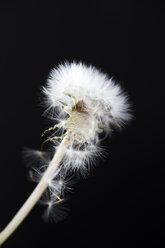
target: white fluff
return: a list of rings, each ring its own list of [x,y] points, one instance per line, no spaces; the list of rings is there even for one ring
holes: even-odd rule
[[[67,63],[59,65],[59,66],[51,71],[49,78],[47,82],[47,86],[43,88],[43,90],[46,96],[46,103],[48,108],[61,108],[60,100],[69,104],[71,100],[68,96],[64,95],[65,92],[70,94],[75,97],[79,100],[84,100],[91,112],[91,114],[97,113],[99,118],[103,119],[107,127],[113,121],[114,121],[121,125],[129,120],[131,116],[129,110],[129,106],[126,95],[118,84],[117,84],[110,78],[108,76],[92,66],[87,66],[82,63]]]
[[[117,84],[110,78],[108,76],[92,66],[88,66],[80,62],[80,63],[72,62],[74,63],[65,63],[60,65],[51,71],[45,87],[42,88],[45,97],[46,111],[47,115],[53,120],[55,126],[48,129],[48,131],[54,131],[52,135],[46,140],[53,140],[57,150],[58,148],[59,139],[66,135],[69,135],[70,142],[66,149],[64,158],[58,171],[53,178],[48,179],[49,189],[49,196],[50,202],[48,210],[57,202],[59,202],[64,195],[64,189],[67,187],[68,183],[67,177],[63,176],[62,181],[61,180],[61,175],[67,174],[69,170],[80,171],[82,175],[89,170],[89,165],[93,163],[98,156],[102,156],[102,149],[100,145],[100,133],[109,134],[114,126],[120,128],[131,119],[130,108],[128,101],[127,96],[121,88],[119,84]],[[43,153],[39,153],[39,158],[43,157]],[[58,134],[62,136],[60,137],[54,136]]]
[[[43,91],[45,96],[45,101],[47,109],[47,113],[51,113],[51,118],[58,121],[64,133],[69,131],[69,134],[71,138],[70,146],[66,149],[66,155],[63,163],[67,170],[69,169],[84,170],[91,163],[94,156],[100,155],[99,138],[99,133],[101,132],[110,133],[111,126],[116,127],[121,127],[130,120],[131,116],[130,111],[130,106],[128,102],[127,95],[124,93],[119,84],[117,84],[110,78],[108,76],[92,66],[87,66],[86,64],[73,62],[74,63],[69,63],[65,63],[60,65],[51,71],[47,81],[46,87],[43,87]],[[80,110],[75,111],[75,106],[79,105]],[[75,149],[75,143],[79,145]],[[81,149],[83,144],[85,148]]]

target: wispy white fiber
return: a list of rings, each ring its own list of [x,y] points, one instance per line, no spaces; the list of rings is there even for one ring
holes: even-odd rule
[[[127,122],[131,116],[129,110],[130,106],[128,102],[127,95],[124,93],[119,84],[116,84],[115,81],[106,74],[97,69],[93,66],[87,66],[82,63],[67,63],[59,65],[59,66],[51,71],[47,82],[47,86],[42,88],[46,96],[46,104],[48,108],[56,108],[57,112],[60,117],[61,113],[61,105],[60,101],[66,102],[68,104],[72,104],[72,99],[63,93],[68,93],[76,97],[77,100],[83,100],[86,104],[88,109],[92,112],[89,113],[93,115],[95,114],[105,122],[105,124],[109,124],[113,121],[117,121],[120,125]],[[94,123],[90,123],[91,125]]]
[[[105,153],[100,144],[100,134],[105,135],[110,134],[113,128],[117,128],[121,129],[131,118],[130,104],[129,104],[127,95],[120,86],[111,78],[106,74],[97,69],[93,66],[87,66],[87,64],[74,62],[70,63],[67,62],[60,65],[51,71],[46,84],[42,89],[44,96],[44,102],[46,109],[45,113],[49,119],[50,118],[54,125],[44,132],[44,134],[51,132],[51,134],[46,141],[53,141],[54,146],[58,151],[58,145],[60,141],[66,134],[69,138],[69,144],[65,148],[65,155],[59,168],[55,175],[47,179],[49,187],[49,193],[46,201],[48,206],[47,214],[52,206],[56,206],[56,202],[61,202],[65,195],[65,190],[69,189],[70,180],[66,180],[68,171],[78,172],[83,175],[86,175],[90,169],[92,164],[95,164],[98,157],[100,157]],[[45,152],[38,152],[32,152],[32,155],[38,155],[38,158],[44,160],[45,156]]]

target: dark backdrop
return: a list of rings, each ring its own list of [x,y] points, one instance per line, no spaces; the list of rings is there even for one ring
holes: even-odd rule
[[[85,180],[81,179],[75,186],[75,191],[68,204],[70,209],[69,217],[59,223],[44,223],[41,218],[44,209],[37,205],[24,222],[4,245],[4,247],[62,247],[66,246],[77,247],[84,245],[84,247],[93,246],[97,244],[101,247],[139,247],[143,244],[147,247],[163,247],[164,239],[164,182],[162,153],[164,152],[163,142],[163,102],[164,92],[160,85],[164,83],[160,73],[160,63],[163,59],[161,26],[163,22],[164,8],[164,1],[118,0],[110,0],[108,1],[68,1],[36,2],[30,3],[23,1],[1,1],[0,6],[0,104],[1,108],[0,134],[1,154],[0,165],[0,225],[1,229],[6,225],[32,191],[35,185],[27,180],[28,170],[21,158],[21,151],[24,146],[38,149],[42,141],[40,134],[48,125],[45,119],[41,116],[43,111],[39,106],[39,89],[44,84],[51,68],[66,60],[72,61],[74,59],[92,64],[106,72],[120,83],[127,91],[133,104],[135,119],[122,133],[115,133],[111,139],[107,139],[104,144],[107,148],[107,157],[103,160],[98,161],[99,166],[92,171],[91,176]]]

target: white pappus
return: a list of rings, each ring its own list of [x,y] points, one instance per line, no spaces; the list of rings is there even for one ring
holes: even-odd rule
[[[122,128],[131,118],[130,105],[126,93],[121,89],[120,85],[115,83],[113,79],[93,66],[75,62],[70,63],[66,62],[51,70],[46,86],[42,88],[44,95],[44,107],[46,104],[46,109],[45,113],[47,117],[54,121],[54,125],[44,132],[43,135],[52,130],[51,136],[45,141],[53,141],[56,146],[55,149],[58,149],[58,145],[63,137],[69,136],[69,144],[65,148],[65,155],[58,170],[49,181],[50,192],[49,197],[52,203],[52,198],[58,201],[60,196],[64,196],[63,191],[66,188],[59,184],[57,178],[62,176],[65,182],[64,176],[61,175],[65,172],[65,176],[71,170],[80,172],[82,175],[86,175],[90,165],[94,164],[97,157],[102,156],[102,149],[99,141],[99,136],[102,132],[106,134],[110,133],[113,127]]]

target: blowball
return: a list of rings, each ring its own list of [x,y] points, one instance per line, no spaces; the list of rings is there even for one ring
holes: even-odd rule
[[[56,172],[49,178],[45,178],[48,184],[48,192],[45,193],[44,201],[48,207],[46,214],[48,217],[48,213],[52,213],[54,218],[54,213],[52,210],[58,203],[62,204],[67,190],[74,183],[70,179],[70,171],[86,176],[90,170],[90,166],[96,164],[97,158],[103,156],[104,152],[100,144],[100,138],[110,133],[115,128],[121,129],[131,118],[130,104],[129,104],[127,95],[115,81],[107,75],[92,66],[87,66],[86,64],[72,62],[74,63],[65,63],[60,65],[51,71],[47,81],[46,86],[42,88],[44,95],[44,107],[46,107],[45,115],[52,120],[53,126],[43,132],[44,135],[51,131],[51,134],[43,143],[50,141],[54,142],[54,152],[58,151],[59,146],[65,135],[69,141],[64,148],[64,156]],[[26,157],[30,163],[29,157],[33,156],[35,160],[38,155],[39,168],[34,168],[33,179],[36,181],[45,176],[45,172],[48,167],[51,166],[51,159],[46,151],[35,151],[27,150]],[[56,216],[60,216],[58,214],[56,208]]]
[[[94,154],[96,155],[100,154],[99,139],[99,134],[103,132],[108,134],[113,127],[123,127],[131,118],[130,107],[127,96],[118,83],[117,85],[114,80],[108,77],[108,75],[103,73],[94,67],[92,66],[87,66],[86,64],[73,62],[74,63],[65,63],[52,70],[48,78],[46,87],[43,87],[43,91],[45,96],[45,100],[48,116],[59,123],[58,126],[64,133],[70,136],[70,144],[66,149],[66,154],[64,166],[67,168],[82,170],[91,162]],[[57,125],[52,128],[55,129]]]

